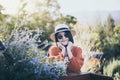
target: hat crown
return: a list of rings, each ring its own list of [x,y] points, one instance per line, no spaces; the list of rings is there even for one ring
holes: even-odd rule
[[[57,25],[55,28],[55,32],[58,32],[56,31],[63,29],[61,30],[65,29],[69,30],[69,27],[65,24],[59,24],[61,25]]]
[[[61,32],[68,31],[72,32],[71,33],[73,37],[76,33],[75,31],[70,29],[68,25],[64,24],[60,24],[55,27],[55,32],[53,32],[50,36],[50,37],[53,41],[57,41],[55,39],[55,34]]]

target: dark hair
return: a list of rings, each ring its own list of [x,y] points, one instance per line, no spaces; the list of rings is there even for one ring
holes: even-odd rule
[[[73,37],[70,31],[63,31],[68,34],[69,38],[68,36],[69,40],[70,41],[73,43],[74,43]],[[55,36],[55,41],[58,42],[59,42],[57,38],[58,33],[56,33]]]

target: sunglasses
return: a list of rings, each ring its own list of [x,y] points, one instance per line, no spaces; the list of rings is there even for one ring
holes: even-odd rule
[[[59,34],[57,35],[57,39],[62,39],[63,37],[63,35]],[[64,37],[68,38],[70,36],[66,33],[65,32]]]

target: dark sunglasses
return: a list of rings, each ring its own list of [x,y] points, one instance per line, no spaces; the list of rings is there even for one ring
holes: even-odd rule
[[[58,34],[57,37],[57,39],[62,39],[63,37],[61,34]],[[66,33],[65,32],[64,37],[69,38],[68,37],[70,36]]]

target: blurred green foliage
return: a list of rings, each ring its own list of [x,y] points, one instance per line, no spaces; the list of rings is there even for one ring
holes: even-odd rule
[[[63,16],[59,11],[60,8],[59,5],[56,0],[48,0],[44,1],[38,1],[35,3],[34,3],[36,6],[36,11],[31,13],[29,13],[29,12],[25,10],[25,8],[27,4],[27,2],[23,1],[21,1],[21,5],[22,5],[18,11],[18,13],[17,14],[13,16],[14,15],[7,15],[7,17],[2,17],[6,15],[4,14],[0,14],[1,16],[0,17],[2,20],[1,19],[0,31],[1,29],[0,34],[2,34],[4,38],[8,35],[6,34],[11,34],[11,31],[16,28],[21,27],[21,28],[26,27],[32,30],[39,28],[41,30],[43,30],[43,34],[41,40],[42,41],[46,40],[50,41],[52,40],[48,37],[54,30],[55,25],[59,24],[60,23],[65,23],[69,25],[72,24],[76,24],[77,21],[75,17],[69,15]],[[5,26],[5,31],[4,29]],[[20,25],[22,26],[19,26]]]
[[[12,30],[11,35],[5,39],[4,44],[5,48],[4,50],[0,50],[0,80],[33,80],[55,80],[62,76],[65,70],[63,68],[56,64],[50,64],[46,63],[47,56],[45,54],[41,53],[41,51],[38,47],[37,49],[38,45],[36,43],[40,41],[36,39],[40,38],[42,35],[42,31],[38,29],[32,30],[30,30],[27,28],[26,27],[22,28],[19,27],[19,28]],[[0,46],[1,48],[1,44]]]
[[[117,65],[117,67],[118,68],[118,63],[116,63],[116,61],[119,62],[120,60],[120,25],[115,25],[115,23],[111,16],[109,15],[104,24],[103,26],[100,22],[98,22],[94,25],[96,26],[92,26],[88,25],[84,26],[80,24],[77,24],[75,27],[75,28],[77,32],[77,34],[75,38],[76,42],[76,44],[81,46],[82,48],[83,46],[83,54],[88,54],[92,51],[97,52],[103,52],[103,55],[101,59],[101,67],[102,71],[114,71],[108,73],[113,75],[110,75],[103,73],[104,74],[110,76],[115,77],[114,75],[119,76],[120,72],[119,73],[119,69],[117,69],[116,70],[116,66],[114,66],[113,65],[115,65]],[[116,59],[112,62],[112,66],[107,63],[110,63],[113,58]],[[107,69],[102,67],[107,66],[109,70],[107,70],[105,70]],[[113,67],[110,69],[111,66]],[[115,70],[116,73],[114,73]]]
[[[119,65],[120,61],[120,60],[116,60],[115,59],[111,60],[105,67],[104,65],[104,75],[110,76],[114,77],[114,80],[119,80],[120,78],[120,63]]]

